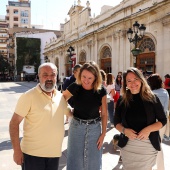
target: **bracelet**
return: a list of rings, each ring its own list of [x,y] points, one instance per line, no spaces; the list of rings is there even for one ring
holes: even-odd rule
[[[121,133],[125,135],[125,128],[123,126],[122,131]]]

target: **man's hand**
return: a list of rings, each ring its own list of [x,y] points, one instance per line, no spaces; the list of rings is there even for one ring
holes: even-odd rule
[[[23,154],[21,150],[16,150],[18,151],[14,151],[13,157],[14,161],[17,165],[22,165],[22,164],[24,160]]]

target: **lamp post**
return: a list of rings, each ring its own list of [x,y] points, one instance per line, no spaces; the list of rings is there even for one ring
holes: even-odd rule
[[[76,54],[74,53],[75,49],[71,46],[70,46],[67,51],[67,55],[69,56],[69,61],[71,64],[71,68],[72,70],[73,65],[73,61],[72,56]],[[71,71],[71,72],[72,72],[73,71]]]
[[[133,31],[130,27],[128,31],[127,30],[127,35],[130,43],[133,43],[135,45],[134,49],[131,50],[132,53],[134,57],[134,60],[136,60],[136,58],[139,54],[140,52],[141,54],[141,50],[138,48],[137,47],[137,43],[143,39],[145,33],[146,27],[145,28],[144,24],[139,25],[141,24],[138,23],[138,21],[134,21],[136,22],[133,24]],[[135,34],[133,38],[132,37],[133,33]],[[135,61],[134,66],[136,66],[136,62]]]

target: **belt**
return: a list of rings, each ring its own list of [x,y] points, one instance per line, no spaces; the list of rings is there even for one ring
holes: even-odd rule
[[[87,124],[94,124],[100,121],[101,121],[101,117],[97,117],[96,119],[92,119],[86,120],[80,119],[76,117],[73,118],[81,123],[89,125]]]

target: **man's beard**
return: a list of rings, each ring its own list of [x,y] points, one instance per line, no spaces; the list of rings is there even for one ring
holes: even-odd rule
[[[55,89],[55,85],[57,85],[52,82],[54,81],[50,81],[48,80],[46,81],[44,82],[46,83],[40,83],[40,87],[41,87],[43,91],[47,92],[51,92]]]

